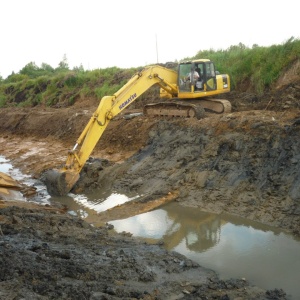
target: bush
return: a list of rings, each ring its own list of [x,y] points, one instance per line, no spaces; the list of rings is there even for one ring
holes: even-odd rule
[[[6,105],[6,99],[5,95],[1,94],[0,95],[0,108],[3,107],[7,106]]]
[[[23,81],[29,79],[28,75],[20,74],[13,74],[9,76],[8,75],[7,79],[4,80],[4,83],[13,83]]]

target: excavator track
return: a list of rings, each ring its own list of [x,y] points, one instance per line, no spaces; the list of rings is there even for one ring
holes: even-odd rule
[[[153,116],[171,116],[176,117],[195,118],[200,119],[204,117],[205,113],[204,109],[200,106],[193,103],[191,103],[180,101],[172,101],[170,102],[162,102],[149,104],[145,105],[143,110],[144,114],[144,115]]]
[[[206,111],[210,111],[218,114],[227,113],[231,112],[231,104],[228,100],[222,99],[200,99],[202,100],[198,100],[200,106],[201,105]]]
[[[199,100],[191,100],[177,101],[163,102],[148,104],[144,106],[144,115],[153,116],[169,116],[178,117],[193,118],[202,119],[205,115],[205,111],[213,112],[218,114],[231,112],[231,104],[228,100],[220,99],[203,99]]]

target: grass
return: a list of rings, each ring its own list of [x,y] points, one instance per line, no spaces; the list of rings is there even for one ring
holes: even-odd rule
[[[29,63],[18,74],[12,74],[5,79],[0,78],[0,107],[11,106],[34,106],[38,105],[55,106],[67,106],[72,105],[79,99],[86,97],[93,97],[99,100],[104,96],[113,94],[125,84],[138,70],[134,68],[128,69],[122,69],[115,67],[86,71],[81,67],[71,70],[64,68],[53,69],[50,65],[43,64],[40,68],[33,63]],[[251,49],[242,44],[234,45],[224,50],[209,50],[199,51],[194,57],[184,58],[187,59],[210,58],[215,64],[219,72],[229,74],[231,79],[231,86],[233,90],[237,90],[242,86],[246,86],[251,90],[261,95],[265,91],[272,88],[279,76],[300,57],[300,41],[292,37],[285,42],[279,45],[273,45],[270,47],[261,47],[254,44]]]
[[[225,50],[213,51],[215,50],[202,51],[198,52],[193,58],[209,58],[214,62],[220,72],[229,74],[231,78],[232,88],[237,89],[245,81],[249,81],[250,85],[250,89],[260,94],[266,90],[272,88],[273,85],[285,69],[298,59],[300,58],[300,40],[296,39],[292,37],[284,43],[279,45],[273,45],[270,47],[262,47],[255,45],[249,48],[242,44],[232,46]]]

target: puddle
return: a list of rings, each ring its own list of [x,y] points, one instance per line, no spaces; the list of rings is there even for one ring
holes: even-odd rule
[[[115,226],[116,231],[120,232],[124,231],[129,232],[134,236],[144,238],[151,242],[163,241],[166,249],[175,250],[203,266],[214,270],[223,278],[246,278],[250,283],[266,289],[282,288],[294,299],[300,299],[300,287],[298,283],[300,275],[300,239],[288,234],[281,230],[245,219],[229,215],[219,215],[206,213],[194,208],[184,208],[175,203],[170,203],[162,208],[126,219],[108,222]],[[47,192],[45,186],[36,182],[28,176],[21,173],[18,169],[14,169],[8,160],[0,156],[0,171],[8,174],[23,183],[37,187],[39,196],[32,201],[45,203],[58,202],[67,206],[70,214],[79,216],[95,226],[102,225],[97,219],[97,214],[124,203],[137,199],[139,195],[127,195],[115,193],[111,191],[97,191],[89,195],[79,195],[69,194],[65,197],[50,197]]]
[[[10,161],[4,158],[5,157],[0,156],[0,172],[2,172],[8,174],[8,172],[12,169],[12,165],[8,162]]]
[[[49,202],[58,202],[64,205],[68,208],[68,213],[72,215],[81,217],[81,218],[95,226],[100,226],[104,223],[98,218],[97,214],[108,210],[114,207],[119,206],[127,202],[137,199],[139,196],[135,194],[130,196],[110,191],[95,190],[93,194],[86,195],[84,194],[77,194],[77,195],[70,193],[66,196],[58,197],[51,197]]]
[[[109,191],[107,192],[102,192],[98,191],[98,192],[88,195],[89,196],[83,195],[76,195],[70,194],[78,204],[93,210],[98,213],[101,212],[105,211],[113,207],[120,205],[138,198],[139,196],[128,197],[126,195]]]
[[[175,250],[203,266],[215,270],[223,278],[246,278],[251,283],[266,289],[282,288],[295,299],[300,299],[300,288],[299,284],[300,270],[300,240],[275,228],[234,216],[205,213],[194,208],[184,208],[175,203],[171,203],[160,209],[123,220],[108,222],[115,226],[116,231],[120,232],[124,231],[132,233],[133,236],[145,238],[151,242],[162,240],[166,249]]]
[[[94,224],[95,226],[102,225],[102,222],[98,222],[96,214],[107,210],[113,207],[118,206],[130,201],[137,199],[140,196],[135,194],[131,195],[126,195],[110,191],[112,190],[106,191],[96,190],[92,193],[88,195],[80,194],[74,194],[70,193],[66,196],[60,197],[51,197],[48,193],[45,185],[37,180],[33,179],[28,175],[23,174],[19,169],[13,167],[10,161],[0,155],[0,171],[9,175],[19,182],[30,186],[34,186],[37,190],[37,195],[30,198],[30,201],[42,204],[49,204],[56,202],[66,206],[68,208],[68,212],[72,215],[78,216],[90,223]],[[20,192],[18,195],[14,194],[13,196],[15,200],[25,200]]]

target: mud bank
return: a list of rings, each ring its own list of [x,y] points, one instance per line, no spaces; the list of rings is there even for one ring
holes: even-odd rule
[[[299,139],[299,110],[283,112],[259,111],[236,112],[222,116],[211,116],[202,120],[152,119],[142,116],[129,120],[121,119],[113,120],[92,155],[92,159],[85,166],[80,180],[74,190],[88,193],[90,189],[107,187],[117,191],[128,191],[143,195],[141,203],[169,195],[177,195],[175,200],[184,206],[199,207],[206,211],[232,213],[289,230],[299,235],[299,170],[300,166]],[[266,292],[256,287],[250,287],[243,279],[222,281],[211,271],[205,270],[178,254],[167,252],[157,245],[147,245],[124,234],[116,235],[106,227],[94,228],[81,220],[56,212],[22,208],[6,208],[0,210],[1,291],[3,299],[31,298],[36,299],[135,299],[260,299],[289,299],[280,289]],[[0,125],[1,129],[0,152],[25,173],[39,178],[45,169],[59,166],[65,161],[66,155],[87,120],[87,116],[75,108],[48,112],[9,109],[0,113]],[[65,126],[69,120],[72,126]]]
[[[110,226],[95,228],[82,220],[66,215],[63,210],[48,207],[40,208],[31,204],[31,208],[11,206],[0,209],[0,221],[1,225],[0,238],[0,299],[6,300],[17,299],[148,299],[287,299],[284,291],[277,289],[270,291],[265,291],[257,287],[250,286],[246,280],[240,279],[220,280],[213,271],[205,269],[188,259],[177,253],[164,250],[158,245],[150,245],[136,239],[131,238],[127,233],[117,234],[112,231]]]
[[[74,188],[75,192],[98,188],[107,188],[122,192],[133,192],[143,196],[141,201],[149,201],[176,191],[178,194],[177,201],[186,206],[199,207],[206,211],[231,213],[277,227],[283,228],[300,235],[300,121],[299,114],[284,115],[272,112],[253,111],[211,117],[200,121],[188,120],[170,121],[162,120],[148,133],[150,137],[146,146],[123,163],[111,165],[106,161],[90,160],[82,172],[81,179]]]

